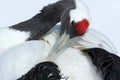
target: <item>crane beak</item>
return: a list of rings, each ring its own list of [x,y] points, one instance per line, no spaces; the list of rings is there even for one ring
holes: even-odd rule
[[[53,60],[55,57],[56,55],[57,57],[57,54],[64,45],[66,44],[70,37],[70,34],[67,32],[69,28],[67,29],[68,28],[64,29],[64,33],[62,30],[63,33],[61,35],[61,31],[61,29],[59,33],[60,33],[59,35],[58,33],[59,39],[58,37],[58,41],[56,41],[53,47],[48,54],[47,59],[49,61]],[[61,25],[61,27],[62,27],[62,26]],[[65,27],[66,27],[66,26],[65,25]]]

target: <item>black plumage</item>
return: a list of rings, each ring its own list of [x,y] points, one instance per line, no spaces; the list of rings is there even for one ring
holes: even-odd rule
[[[10,28],[22,31],[30,32],[30,37],[26,40],[36,40],[40,38],[42,36],[47,32],[59,22],[60,22],[61,16],[64,12],[65,11],[67,10],[65,9],[71,9],[73,8],[74,10],[75,6],[74,0],[68,0],[70,1],[66,0],[61,0],[55,3],[51,4],[50,4],[46,6],[42,9],[40,13],[39,13],[30,19],[26,21],[20,23],[12,26],[10,26]]]
[[[60,80],[62,78],[60,72],[59,68],[58,67],[55,63],[51,62],[43,62],[36,65],[36,66],[32,68],[29,72],[21,77],[22,78],[16,79],[19,80]]]
[[[103,49],[99,48],[91,48],[89,49],[85,49],[84,51],[88,53],[91,58],[93,63],[98,69],[98,70],[102,71],[102,75],[104,80],[120,80],[120,57]]]

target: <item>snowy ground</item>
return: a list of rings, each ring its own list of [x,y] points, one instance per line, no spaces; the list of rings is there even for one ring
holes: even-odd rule
[[[120,54],[120,35],[119,37],[120,33],[120,7],[119,3],[120,5],[120,0],[82,0],[88,7],[90,11],[92,20],[92,23],[90,27],[95,29],[105,34],[113,43],[117,49]],[[20,22],[30,18],[35,15],[35,14],[39,12],[39,11],[42,7],[41,3],[42,4],[46,4],[44,3],[50,0],[0,0],[0,27],[6,27]],[[55,0],[51,0],[53,1]]]

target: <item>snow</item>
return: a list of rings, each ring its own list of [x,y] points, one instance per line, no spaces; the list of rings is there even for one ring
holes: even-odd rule
[[[120,41],[120,36],[119,38],[120,30],[119,32],[120,28],[120,21],[119,23],[120,19],[120,8],[118,7],[120,7],[119,3],[120,5],[120,0],[98,0],[100,1],[96,0],[82,0],[88,7],[91,14],[91,17],[92,19],[90,27],[95,29],[100,32],[104,34],[110,39],[117,49],[120,54],[120,45],[119,47]],[[48,4],[48,1],[51,1],[52,4],[54,1],[59,1],[57,0],[18,0],[20,1],[12,0],[1,0],[0,3],[0,13],[1,11],[0,16],[0,27],[5,27],[18,23],[22,21],[24,21],[30,18],[35,15],[35,14],[39,12],[43,6],[44,5]]]

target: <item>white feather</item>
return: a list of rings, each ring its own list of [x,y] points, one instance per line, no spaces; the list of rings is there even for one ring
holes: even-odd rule
[[[52,30],[46,34],[47,35],[43,37],[43,40],[37,41],[28,41],[21,44],[15,46],[9,49],[2,54],[4,55],[1,55],[0,60],[0,79],[5,80],[15,80],[19,78],[26,73],[33,67],[37,64],[43,61],[44,61],[45,57],[49,54],[48,53],[56,41],[57,39],[57,33],[59,32],[58,29],[54,29]]]
[[[57,54],[53,56],[52,57],[50,60],[55,62],[59,67],[62,73],[66,76],[68,76],[68,80],[81,80],[79,79],[84,80],[102,80],[101,73],[97,71],[96,67],[94,66],[90,58],[87,54],[82,52],[81,50],[87,48],[93,48],[97,47],[105,49],[112,52],[116,51],[113,46],[111,42],[108,39],[108,38],[98,32],[94,30],[90,29],[85,35],[74,38],[68,41],[66,45],[60,50],[59,50]]]
[[[60,68],[62,74],[65,74],[63,75],[68,77],[68,80],[102,80],[100,77],[100,73],[97,73],[96,68],[92,63],[89,57],[85,55],[86,54],[82,52],[78,49],[75,49],[71,47],[65,46],[59,53],[59,55],[55,58],[53,60]]]
[[[0,54],[1,56],[3,52],[9,48],[14,46],[23,42],[30,36],[29,32],[22,32],[14,29],[4,28],[0,28]],[[18,37],[18,35],[19,35],[19,36]]]

